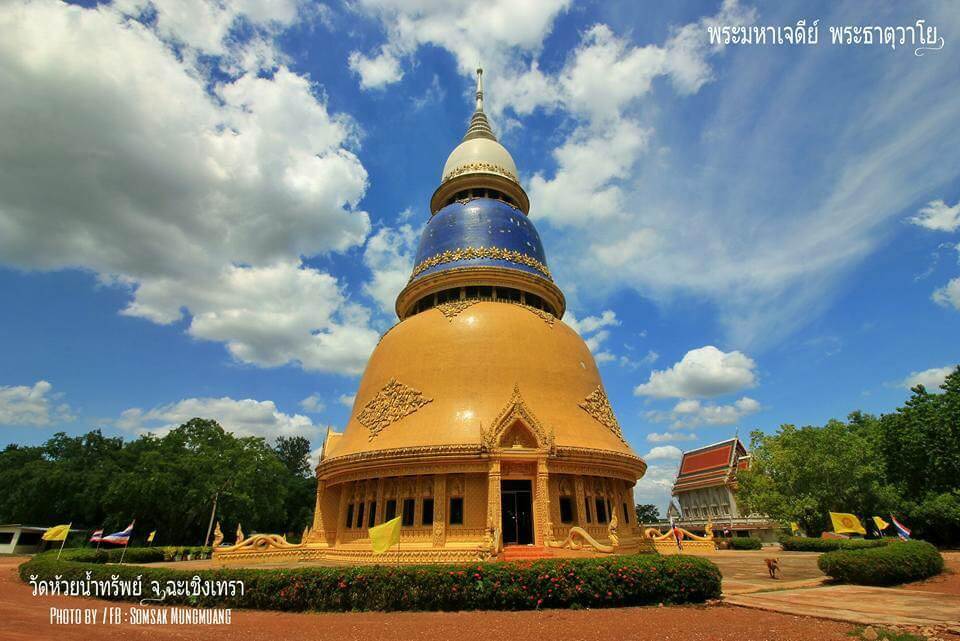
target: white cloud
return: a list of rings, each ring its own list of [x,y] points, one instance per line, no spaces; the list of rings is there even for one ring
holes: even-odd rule
[[[44,380],[39,380],[32,386],[0,386],[0,426],[24,426],[45,427],[55,423],[68,422],[75,419],[69,405],[60,401],[62,394],[53,392],[52,384]]]
[[[942,200],[936,200],[930,202],[914,216],[909,218],[909,222],[927,229],[937,231],[953,232],[960,228],[960,200],[954,206],[949,206]]]
[[[679,460],[682,456],[683,452],[675,446],[669,445],[664,446],[658,446],[654,447],[642,457],[645,461],[662,460]]]
[[[738,351],[725,352],[711,345],[688,351],[680,361],[668,370],[656,370],[651,373],[648,382],[637,386],[634,390],[635,395],[663,398],[668,397],[711,397],[735,392],[756,385],[756,363],[749,357]]]
[[[557,225],[588,226],[607,218],[622,216],[625,208],[624,191],[621,185],[641,151],[646,147],[650,131],[628,120],[621,120],[597,132],[587,128],[579,128],[559,147],[552,152],[557,165],[553,178],[547,179],[543,173],[537,173],[530,181],[531,217],[544,218]],[[640,249],[651,239],[633,234],[623,241]]]
[[[421,231],[415,230],[407,223],[396,228],[384,227],[369,237],[363,256],[364,263],[372,273],[372,278],[364,286],[364,291],[377,302],[383,312],[394,317],[396,297],[407,283],[412,272],[414,255]]]
[[[273,0],[266,2],[243,0],[114,0],[113,6],[125,14],[154,20],[158,34],[165,39],[186,46],[186,55],[194,55],[196,51],[215,56],[225,56],[234,53],[235,42],[231,38],[231,31],[241,25],[254,28],[261,36],[276,33],[293,24],[298,17],[300,0]],[[273,47],[261,40],[255,39],[253,44]]]
[[[901,383],[901,386],[908,389],[918,385],[923,385],[928,393],[936,393],[940,392],[940,386],[949,374],[955,370],[957,366],[947,366],[943,367],[911,372]]]
[[[760,402],[748,397],[742,397],[730,404],[719,404],[705,403],[695,399],[687,399],[679,401],[670,411],[650,411],[644,415],[649,419],[656,422],[672,422],[671,428],[678,429],[703,425],[729,425],[737,423],[747,416],[761,410]]]
[[[653,432],[646,435],[646,440],[651,443],[675,442],[688,441],[694,441],[698,439],[697,435],[692,433],[675,431],[676,432],[667,432],[661,433]]]
[[[338,399],[339,403],[344,406],[348,408],[352,408],[355,401],[355,394],[341,394]]]
[[[403,76],[400,66],[400,61],[390,52],[382,50],[376,57],[368,57],[357,51],[353,51],[348,58],[348,67],[360,77],[361,87],[365,89],[377,89],[401,80]]]
[[[621,357],[617,356],[608,350],[603,349],[603,343],[610,337],[610,332],[606,327],[615,327],[621,324],[613,310],[605,310],[598,316],[588,316],[579,320],[574,313],[567,311],[564,316],[563,321],[567,324],[582,337],[598,363],[621,361]]]
[[[153,408],[145,411],[140,408],[126,409],[115,422],[117,428],[134,433],[164,433],[194,418],[214,419],[225,429],[239,436],[260,436],[272,441],[278,436],[304,436],[311,439],[322,437],[321,427],[312,423],[310,418],[299,414],[289,415],[279,411],[273,401],[261,401],[250,399],[237,400],[228,397],[216,398],[191,398]]]
[[[960,276],[951,280],[944,286],[934,291],[931,297],[933,301],[942,306],[947,307],[951,306],[960,311]]]
[[[369,229],[368,214],[356,208],[368,185],[366,171],[353,151],[358,129],[348,116],[330,113],[309,79],[281,66],[264,73],[243,66],[253,58],[260,62],[280,56],[268,36],[297,19],[297,3],[156,3],[156,20],[149,26],[125,18],[112,4],[85,8],[53,2],[10,2],[0,6],[0,74],[5,79],[0,115],[8,134],[0,138],[0,262],[20,268],[47,270],[82,268],[95,272],[103,282],[129,287],[133,299],[123,313],[166,324],[189,316],[188,332],[195,337],[225,342],[235,359],[260,365],[298,364],[311,369],[356,374],[377,340],[361,309],[350,303],[334,278],[301,262],[301,257],[348,249],[363,242]],[[256,27],[258,41],[238,39],[231,34],[238,20]],[[147,3],[123,2],[123,10],[138,13]],[[178,42],[180,58],[169,45]]]
[[[589,334],[605,327],[619,326],[620,322],[616,317],[615,311],[610,310],[605,310],[598,316],[588,316],[578,321],[572,314],[565,317],[565,321],[581,335]]]
[[[671,461],[663,464],[649,464],[644,476],[638,480],[634,488],[634,498],[636,503],[641,504],[651,503],[656,505],[660,508],[661,514],[665,513],[666,507],[671,497],[678,466],[676,462]]]
[[[319,413],[323,411],[326,406],[319,393],[314,393],[301,400],[299,404],[303,410],[309,413]]]

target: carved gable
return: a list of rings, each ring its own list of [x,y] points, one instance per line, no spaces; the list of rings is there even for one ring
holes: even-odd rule
[[[518,386],[515,386],[510,400],[494,420],[489,430],[482,433],[483,446],[488,449],[501,448],[510,448],[519,443],[520,447],[527,447],[533,449],[545,449],[553,451],[554,447],[554,435],[552,430],[548,433],[528,408],[522,397]]]

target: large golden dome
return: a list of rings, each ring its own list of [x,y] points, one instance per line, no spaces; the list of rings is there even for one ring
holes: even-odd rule
[[[547,312],[521,304],[487,301],[461,301],[446,303],[405,319],[387,333],[372,355],[357,392],[351,417],[343,434],[333,435],[323,456],[337,458],[365,452],[434,446],[474,446],[479,449],[485,436],[511,408],[517,395],[535,421],[557,448],[583,448],[633,456],[610,409],[594,359],[582,338],[570,327]],[[390,416],[392,389],[411,400],[406,410],[394,409]]]
[[[371,356],[359,386],[348,423],[342,432],[328,430],[318,467],[315,518],[299,547],[277,542],[278,549],[265,551],[259,543],[218,551],[218,558],[291,557],[349,563],[377,561],[369,529],[387,523],[401,529],[395,554],[405,562],[477,561],[520,551],[548,557],[554,547],[590,548],[597,553],[633,553],[653,546],[643,535],[633,509],[633,488],[647,467],[626,443],[604,390],[594,358],[582,338],[562,321],[567,302],[551,274],[539,235],[528,215],[529,199],[518,179],[512,156],[496,139],[483,111],[482,71],[478,69],[476,110],[461,144],[451,153],[430,204],[431,216],[423,230],[409,281],[395,301],[399,322],[385,334]]]

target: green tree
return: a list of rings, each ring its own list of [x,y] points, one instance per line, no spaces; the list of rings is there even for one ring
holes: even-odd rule
[[[784,522],[797,521],[806,532],[818,532],[830,528],[827,511],[836,511],[868,515],[884,513],[896,503],[896,493],[885,481],[885,469],[876,447],[877,418],[854,412],[847,423],[831,419],[824,427],[783,425],[776,434],[770,435],[757,431],[751,434],[752,463],[750,470],[738,474],[738,500],[749,510],[765,514]]]
[[[637,522],[641,524],[654,523],[660,520],[659,508],[652,504],[637,504],[635,507]]]
[[[226,533],[242,522],[247,532],[288,532],[307,523],[313,510],[313,480],[309,474],[309,443],[304,438],[279,440],[276,449],[259,437],[236,437],[214,421],[195,418],[162,436],[147,434],[129,442],[103,436],[98,429],[74,438],[58,432],[42,446],[26,447],[11,445],[0,451],[0,503],[0,521],[46,524],[70,520],[79,529],[121,529],[136,519],[135,537],[157,529],[159,543],[201,543],[206,533],[212,503],[217,496],[217,518],[223,521]]]
[[[912,394],[903,407],[881,418],[879,442],[889,477],[903,498],[899,517],[912,524],[915,535],[940,543],[960,541],[960,366],[945,378],[939,394],[930,394],[921,384],[911,389]]]

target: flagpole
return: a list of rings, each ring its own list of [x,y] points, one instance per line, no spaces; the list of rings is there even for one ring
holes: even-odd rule
[[[72,522],[70,522],[70,523],[62,541],[61,547],[59,551],[58,550],[58,555],[57,559],[59,562],[64,547],[65,545],[66,539],[69,533],[69,531],[72,526]]]
[[[96,551],[97,553],[99,550],[100,546],[103,535],[104,530],[102,526],[100,536],[98,537]]]
[[[124,548],[122,552],[121,557],[119,564],[122,565],[126,549],[127,549],[129,542],[129,537],[124,545]]]

